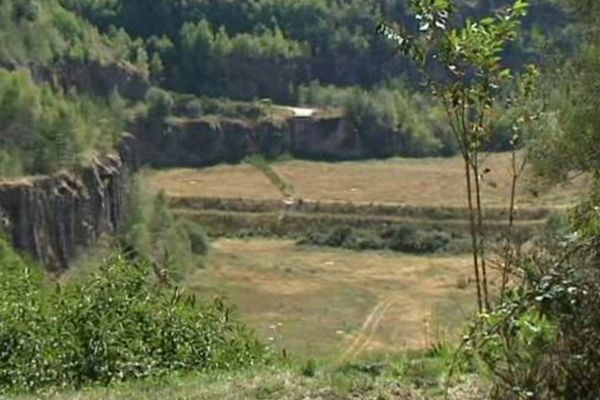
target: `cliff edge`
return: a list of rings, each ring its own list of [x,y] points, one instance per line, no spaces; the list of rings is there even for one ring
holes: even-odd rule
[[[55,272],[64,271],[77,253],[77,249],[92,246],[103,233],[113,234],[118,232],[125,222],[129,181],[138,166],[133,138],[126,138],[116,153],[99,158],[91,164],[76,171],[59,173],[51,176],[36,177],[7,181],[0,180],[0,232],[4,231],[12,240],[14,246],[30,255]]]

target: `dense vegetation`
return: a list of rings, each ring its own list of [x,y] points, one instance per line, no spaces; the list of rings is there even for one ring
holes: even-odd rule
[[[230,370],[254,364],[263,358],[263,348],[245,328],[232,318],[230,308],[219,301],[203,303],[175,288],[162,285],[153,279],[146,264],[129,261],[122,256],[115,256],[105,262],[97,275],[83,283],[52,287],[38,268],[29,265],[9,248],[5,241],[0,241],[0,382],[0,392],[28,391],[47,387],[76,387],[97,382],[105,384],[115,381],[164,375],[180,371],[225,369]]]
[[[376,26],[383,19],[400,22],[409,21],[410,6],[404,2],[354,0],[350,1],[318,0],[285,1],[281,0],[254,1],[250,0],[213,2],[205,0],[180,1],[160,0],[62,0],[62,4],[92,21],[107,33],[112,26],[124,28],[131,36],[144,38],[154,65],[163,67],[154,69],[156,79],[164,79],[169,87],[182,91],[250,99],[257,97],[270,97],[277,101],[293,101],[297,85],[313,81],[340,86],[370,86],[407,74],[407,62],[395,56],[393,46],[373,34]],[[527,26],[527,33],[509,55],[510,63],[519,64],[523,58],[534,58],[548,34],[561,32],[565,25],[564,15],[555,5],[545,1],[536,1]],[[493,2],[485,1],[461,2],[461,17],[489,13],[490,9],[508,5],[509,1]],[[563,38],[555,36],[555,41]]]
[[[78,63],[82,66],[89,62],[106,63],[119,63],[143,72],[147,67],[145,50],[141,41],[132,40],[123,30],[102,34],[94,26],[75,14],[63,8],[55,0],[5,0],[0,5],[0,112],[0,175],[38,174],[51,172],[64,167],[72,167],[114,147],[124,128],[123,108],[125,104],[116,92],[106,98],[98,98],[96,93],[80,93],[62,86],[51,78],[53,67],[61,63]]]
[[[193,222],[176,217],[170,209],[165,195],[161,193],[155,196],[150,195],[143,187],[143,172],[133,180],[129,193],[129,204],[125,231],[121,236],[121,241],[129,251],[129,255],[141,262],[148,262],[157,274],[165,281],[179,281],[186,275],[203,265],[202,256],[207,253],[209,246],[208,240],[202,228]]]
[[[400,252],[419,254],[429,254],[450,249],[451,242],[460,240],[459,235],[453,235],[443,231],[434,229],[419,229],[411,225],[406,225],[389,228],[374,232],[363,230],[341,225],[332,228],[325,232],[312,232],[299,239],[297,244],[325,246],[358,250],[378,250],[387,249]],[[454,242],[453,251],[459,247]]]
[[[2,145],[0,149],[0,175],[11,175],[48,173],[64,167],[72,167],[88,160],[100,153],[113,149],[121,137],[124,127],[124,118],[122,114],[123,101],[116,92],[110,99],[98,99],[88,96],[80,96],[65,94],[52,90],[49,86],[36,84],[28,70],[10,72],[0,69],[0,128]]]
[[[0,6],[0,64],[11,69],[28,66],[34,78],[2,78],[3,84],[5,111],[33,117],[34,122],[22,124],[8,116],[1,127],[0,173],[7,175],[45,173],[76,164],[112,147],[123,126],[105,121],[118,121],[125,103],[113,108],[116,99],[96,99],[94,93],[77,93],[52,82],[41,83],[46,73],[62,63],[117,63],[123,68],[131,68],[165,89],[205,96],[197,100],[189,100],[185,108],[178,107],[166,91],[156,90],[148,94],[149,112],[153,117],[175,114],[196,117],[213,113],[255,118],[270,114],[266,107],[241,107],[225,101],[223,107],[209,97],[255,100],[267,97],[277,102],[325,107],[339,107],[364,135],[376,136],[391,131],[401,138],[404,156],[452,155],[458,150],[445,124],[439,105],[420,94],[416,71],[405,59],[398,57],[392,45],[373,33],[380,19],[407,22],[410,8],[402,2],[337,1],[329,0],[275,1],[212,1],[62,0],[5,0]],[[554,4],[538,0],[521,36],[505,57],[509,64],[522,65],[522,60],[540,59],[540,51],[556,44],[562,49],[570,49],[569,26],[563,12]],[[478,1],[460,3],[459,21],[468,15],[480,15],[499,5]],[[505,148],[507,129],[502,129],[503,135],[494,147]],[[41,107],[31,98],[34,91],[40,92]],[[27,100],[12,104],[12,93]],[[49,132],[39,133],[41,124],[48,127]],[[90,113],[89,108],[99,109],[96,116]],[[403,79],[411,84],[396,83]]]
[[[0,5],[0,62],[1,66],[20,65],[31,63],[44,64],[66,59],[81,61],[97,60],[102,61],[118,61],[131,62],[143,67],[145,63],[144,49],[140,42],[133,41],[123,32],[115,32],[108,35],[101,34],[96,28],[73,13],[61,7],[56,0],[5,0]]]

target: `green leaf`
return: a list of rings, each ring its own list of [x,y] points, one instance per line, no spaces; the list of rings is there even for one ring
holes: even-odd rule
[[[511,77],[511,71],[508,69],[503,69],[500,73],[499,75],[501,79],[507,79]]]

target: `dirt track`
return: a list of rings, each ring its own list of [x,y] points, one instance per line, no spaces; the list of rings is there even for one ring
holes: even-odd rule
[[[357,332],[355,339],[341,356],[342,361],[354,359],[367,349],[375,336],[378,327],[385,315],[387,311],[398,299],[392,297],[381,300],[372,310],[366,318],[359,332]]]

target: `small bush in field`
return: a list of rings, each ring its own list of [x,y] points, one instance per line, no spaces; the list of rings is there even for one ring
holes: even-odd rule
[[[104,384],[116,381],[157,376],[175,372],[238,368],[259,362],[263,355],[263,348],[246,328],[231,317],[230,309],[219,300],[211,303],[199,302],[192,296],[185,296],[180,289],[168,289],[153,282],[147,265],[132,263],[119,255],[109,260],[102,267],[100,273],[86,283],[62,288],[50,289],[41,274],[28,267],[4,242],[0,242],[0,384],[0,393],[36,390],[45,387],[77,387],[96,382]]]
[[[439,251],[445,249],[451,240],[449,234],[435,230],[427,230],[417,229],[411,226],[402,226],[390,229],[382,233],[382,238],[387,239],[388,247],[392,250],[413,253],[429,253]]]
[[[188,223],[186,229],[187,227],[188,235],[189,239],[192,253],[199,255],[204,255],[208,252],[209,246],[209,240],[203,228],[198,225],[194,223]]]

